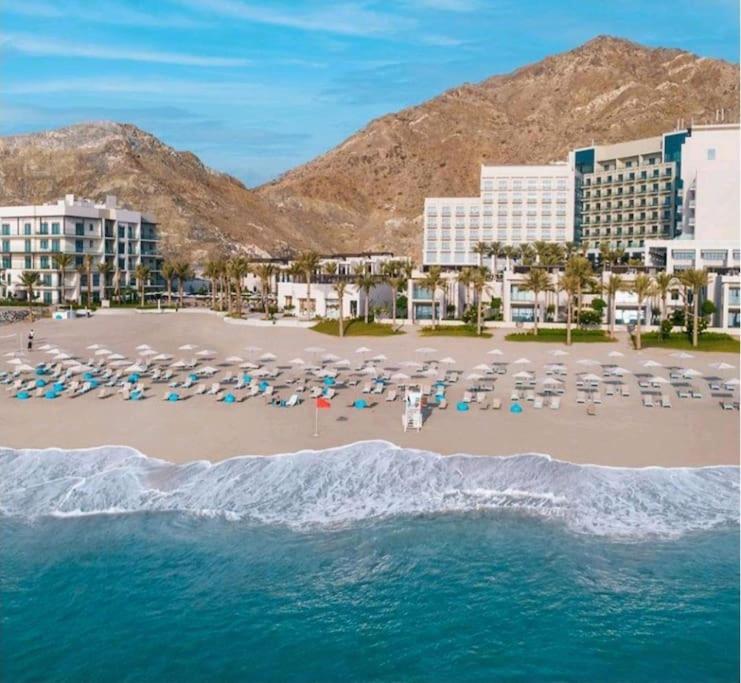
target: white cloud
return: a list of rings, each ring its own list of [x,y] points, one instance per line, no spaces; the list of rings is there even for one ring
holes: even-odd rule
[[[0,34],[0,48],[8,49],[34,56],[49,56],[122,61],[128,61],[203,67],[238,67],[250,65],[247,60],[240,58],[195,55],[191,54],[109,46],[71,42],[56,39],[18,34]]]

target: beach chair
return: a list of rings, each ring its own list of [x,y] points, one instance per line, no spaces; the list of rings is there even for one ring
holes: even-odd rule
[[[535,398],[535,391],[532,389],[527,389],[525,393],[525,400],[531,402],[533,402]]]
[[[230,383],[232,382],[234,378],[232,373],[230,372],[226,372],[221,381],[223,383]]]
[[[595,392],[592,396],[592,401],[593,403],[598,405],[602,404],[602,398],[600,393],[599,392]]]
[[[483,401],[478,401],[477,404],[480,410],[488,410],[490,406],[488,399]]]
[[[642,398],[642,403],[644,407],[654,407],[653,398],[649,395],[644,395]]]
[[[311,388],[310,393],[310,397],[313,398],[318,398],[322,393],[322,388],[320,387],[316,387],[316,386]]]
[[[544,398],[540,396],[536,396],[533,402],[533,408],[538,409],[542,409],[544,404],[543,399]]]
[[[702,399],[702,393],[696,390],[691,390],[690,393],[692,399]]]
[[[385,385],[381,382],[377,382],[372,391],[372,393],[378,395],[382,394],[385,388]]]
[[[722,410],[734,410],[734,404],[731,402],[725,401],[721,401],[720,404]]]
[[[661,407],[664,408],[671,408],[672,406],[670,400],[668,396],[662,393],[661,398]]]
[[[362,392],[363,394],[367,394],[371,393],[372,390],[372,386],[370,382],[363,384]]]
[[[216,395],[219,393],[220,389],[220,384],[217,382],[213,382],[215,383],[212,383],[210,388],[207,393],[210,395]]]
[[[586,401],[586,396],[584,391],[578,391],[576,400],[577,404],[584,404]]]
[[[448,405],[447,401],[444,397],[437,405],[438,409],[442,409],[443,410],[447,409]]]
[[[262,395],[267,399],[271,399],[274,395],[274,385],[270,385],[265,388],[265,389]]]
[[[472,392],[468,391],[465,391],[462,398],[462,401],[466,403],[471,403],[473,400],[473,396]]]
[[[386,395],[386,399],[384,399],[388,402],[392,402],[395,401],[398,395],[398,391],[394,389],[390,389],[387,393]]]
[[[719,391],[721,390],[721,386],[719,383],[715,382],[716,383],[711,383],[710,382],[709,387],[711,391]]]
[[[492,399],[492,409],[496,410],[500,410],[501,408],[501,399],[500,399],[496,397]]]
[[[337,392],[334,388],[330,387],[326,389],[325,389],[323,393],[325,399],[331,399],[335,397]]]
[[[486,402],[487,398],[487,394],[484,392],[479,392],[477,393],[476,394],[476,402],[478,403],[482,403]]]
[[[105,387],[101,387],[97,395],[98,399],[103,399],[107,398],[111,396],[111,393],[109,389]]]
[[[194,395],[202,395],[206,393],[207,389],[206,385],[201,383],[196,385],[193,392]]]
[[[677,394],[680,399],[687,399],[691,398],[690,393],[690,392],[684,389],[677,389]]]
[[[631,397],[630,396],[630,389],[625,385],[623,385],[621,389],[621,396],[625,398]]]
[[[519,401],[519,392],[516,390],[512,390],[510,398],[511,401]]]
[[[259,385],[255,383],[250,386],[250,390],[248,395],[251,397],[256,397],[260,392]]]
[[[285,407],[293,407],[299,404],[299,398],[298,394],[294,393],[288,399],[285,403]]]
[[[607,385],[605,389],[605,392],[606,396],[614,396],[615,394],[615,389],[613,385]]]
[[[550,408],[554,410],[559,410],[561,401],[560,397],[556,396],[551,399],[550,404]]]
[[[46,387],[40,387],[36,389],[35,390],[33,394],[35,398],[42,398],[44,394],[47,390]]]

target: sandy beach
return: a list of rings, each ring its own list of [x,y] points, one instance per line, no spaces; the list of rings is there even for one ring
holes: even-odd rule
[[[319,413],[319,437],[314,437],[314,404],[307,394],[302,405],[286,409],[270,406],[258,398],[227,406],[210,397],[195,397],[173,404],[160,400],[164,385],[157,385],[146,400],[131,403],[116,396],[100,401],[93,393],[74,399],[18,401],[8,392],[0,392],[0,446],[16,448],[75,448],[114,444],[131,446],[150,456],[181,462],[202,459],[219,460],[237,455],[270,454],[331,447],[362,440],[383,439],[399,445],[438,452],[501,455],[535,452],[574,462],[614,466],[702,466],[739,463],[739,412],[722,410],[702,377],[693,382],[703,392],[703,399],[679,399],[671,386],[664,390],[672,399],[673,408],[643,408],[635,377],[625,376],[632,393],[630,398],[608,397],[592,417],[576,401],[575,372],[591,370],[575,364],[581,359],[618,363],[632,372],[647,372],[640,364],[651,359],[664,365],[655,374],[668,375],[667,366],[694,368],[707,376],[737,377],[738,369],[719,373],[708,366],[720,360],[739,366],[733,354],[695,353],[693,359],[679,360],[664,349],[633,351],[626,336],[613,343],[578,344],[568,348],[555,344],[507,342],[501,329],[490,339],[448,338],[421,338],[411,326],[405,336],[339,339],[303,329],[228,325],[216,315],[183,312],[176,314],[102,314],[75,321],[44,320],[35,322],[35,350],[27,356],[32,365],[51,358],[37,347],[48,342],[85,361],[92,354],[85,347],[97,342],[134,360],[137,356],[136,346],[143,343],[177,358],[190,356],[177,347],[187,343],[216,350],[216,363],[232,353],[247,357],[244,348],[250,344],[277,355],[277,367],[298,356],[315,361],[304,349],[316,345],[355,363],[361,358],[353,351],[362,345],[388,357],[387,366],[411,359],[424,360],[414,349],[429,345],[437,350],[435,356],[452,356],[464,374],[478,364],[527,357],[539,379],[547,362],[563,361],[570,372],[560,410],[536,410],[526,403],[522,414],[508,412],[513,370],[496,380],[495,395],[502,399],[503,410],[457,412],[454,407],[468,385],[463,379],[448,390],[450,408],[431,412],[420,432],[403,432],[401,424],[401,403],[380,400],[373,408],[363,411],[347,407],[352,399],[360,396],[359,388],[343,387],[330,408]],[[1,327],[0,354],[17,349],[17,341],[4,335],[19,333],[24,341],[29,324]],[[281,388],[282,375],[275,383],[277,391],[287,399],[291,388]],[[568,351],[568,356],[556,358],[547,353],[557,347]],[[495,358],[486,353],[495,347],[504,352]],[[624,357],[608,358],[609,351],[624,352]]]

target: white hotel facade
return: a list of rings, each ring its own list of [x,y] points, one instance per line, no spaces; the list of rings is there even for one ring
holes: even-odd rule
[[[151,272],[146,288],[149,292],[162,288],[160,271],[162,259],[160,254],[158,226],[154,217],[142,212],[119,207],[115,196],[107,196],[102,204],[70,195],[53,204],[0,207],[0,296],[25,297],[25,291],[19,282],[24,271],[36,271],[40,273],[39,301],[48,304],[62,303],[69,300],[80,300],[80,290],[87,290],[87,275],[76,270],[84,265],[87,255],[93,258],[93,294],[98,297],[101,287],[98,264],[106,262],[112,266],[105,287],[113,287],[113,278],[118,277],[121,288],[136,287],[135,271],[138,264],[145,264]],[[61,282],[53,257],[60,253],[72,255],[74,261]]]
[[[473,247],[479,242],[498,242],[502,244],[518,244],[540,240],[563,243],[574,239],[575,177],[572,166],[565,163],[534,166],[481,166],[480,196],[464,198],[440,197],[426,199],[424,209],[424,229],[423,264],[459,267],[477,265],[480,261]]]

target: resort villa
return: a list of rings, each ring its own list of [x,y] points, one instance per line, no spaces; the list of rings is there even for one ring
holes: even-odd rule
[[[138,265],[144,265],[150,270],[145,289],[150,292],[161,290],[159,237],[156,219],[148,214],[118,206],[116,196],[107,196],[102,204],[68,194],[54,204],[0,207],[0,295],[23,298],[27,295],[20,279],[25,271],[37,271],[41,276],[36,288],[43,304],[56,304],[71,300],[80,301],[80,292],[88,288],[86,262],[90,261],[94,296],[98,296],[103,287],[114,287],[117,278],[120,288],[137,287],[135,272]],[[61,272],[54,259],[59,253],[71,256],[70,264]],[[104,263],[109,264],[107,272],[100,274],[98,266]],[[100,277],[106,277],[106,282],[100,283]]]

